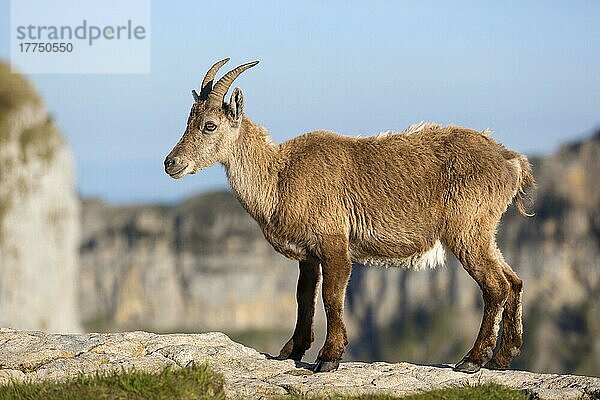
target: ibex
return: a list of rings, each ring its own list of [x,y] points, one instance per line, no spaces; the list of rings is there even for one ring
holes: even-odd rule
[[[307,133],[278,145],[272,142],[267,131],[244,115],[242,90],[235,87],[227,104],[225,96],[234,80],[244,71],[256,65],[258,61],[241,65],[227,73],[212,86],[216,72],[230,59],[225,59],[213,65],[204,77],[199,94],[193,90],[194,102],[182,137],[164,161],[165,172],[177,179],[219,163],[223,165],[233,192],[247,212],[258,222],[267,240],[280,253],[299,262],[299,277],[297,287],[297,319],[293,335],[281,350],[278,358],[300,360],[314,340],[313,323],[317,288],[322,274],[322,293],[327,323],[326,339],[314,366],[315,373],[337,369],[348,342],[343,316],[345,294],[353,263],[418,268],[425,266],[433,267],[444,261],[444,248],[451,250],[481,289],[484,302],[482,323],[473,347],[455,367],[458,372],[474,373],[482,367],[504,369],[509,367],[511,359],[519,354],[522,343],[521,301],[522,281],[504,260],[495,242],[496,226],[513,199],[520,213],[527,216],[522,202],[535,183],[527,158],[504,147],[489,137],[488,133],[455,126],[444,127],[433,124],[420,124],[405,131],[355,138],[322,131]],[[504,324],[501,342],[496,346],[500,321]]]

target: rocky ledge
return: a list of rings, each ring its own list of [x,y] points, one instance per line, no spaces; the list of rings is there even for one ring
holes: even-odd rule
[[[542,374],[520,371],[496,371],[484,370],[472,375],[453,372],[450,365],[426,365],[350,362],[341,364],[338,371],[313,375],[310,364],[273,360],[269,356],[235,342],[222,333],[160,335],[143,332],[68,335],[6,329],[0,329],[0,384],[18,381],[62,380],[80,374],[126,369],[158,371],[169,365],[176,368],[205,363],[224,376],[226,396],[236,398],[267,398],[273,395],[297,394],[316,395],[331,393],[353,394],[366,393],[387,393],[401,395],[443,387],[478,384],[492,382],[523,390],[539,399],[600,399],[600,378],[568,375]]]

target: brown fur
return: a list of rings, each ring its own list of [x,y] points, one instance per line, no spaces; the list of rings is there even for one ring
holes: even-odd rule
[[[245,209],[260,225],[266,238],[276,250],[300,263],[297,324],[293,336],[282,349],[280,358],[300,359],[313,341],[312,326],[316,288],[321,264],[323,296],[327,319],[327,336],[316,366],[317,371],[336,369],[348,342],[343,319],[344,297],[353,261],[374,260],[405,266],[404,260],[418,260],[439,241],[452,251],[481,288],[485,304],[482,325],[474,345],[456,369],[472,373],[491,359],[490,366],[506,368],[522,346],[520,303],[522,282],[503,259],[495,244],[495,231],[501,216],[514,199],[520,212],[525,213],[522,202],[524,194],[535,185],[528,161],[524,156],[508,150],[484,133],[461,127],[423,124],[403,132],[360,138],[347,137],[324,131],[311,132],[278,145],[271,141],[266,130],[250,121],[243,113],[243,95],[236,87],[229,103],[216,108],[208,101],[198,101],[192,108],[186,131],[165,162],[167,172],[176,179],[219,162],[224,165],[233,191]],[[503,340],[494,356],[500,318],[504,325]],[[207,120],[218,125],[214,133],[203,130]]]

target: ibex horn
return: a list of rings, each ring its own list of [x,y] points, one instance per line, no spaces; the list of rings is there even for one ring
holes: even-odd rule
[[[226,63],[231,59],[226,58],[217,62],[209,69],[204,78],[202,82],[201,87],[200,93],[198,96],[197,92],[193,91],[193,95],[196,102],[207,99],[209,94],[212,90],[213,84],[214,79],[219,69]]]
[[[209,93],[208,98],[211,103],[215,103],[215,105],[221,106],[224,100],[226,94],[234,80],[243,72],[248,69],[258,64],[260,61],[256,61],[244,64],[243,64],[228,72],[220,79],[217,82],[214,86],[212,91]]]

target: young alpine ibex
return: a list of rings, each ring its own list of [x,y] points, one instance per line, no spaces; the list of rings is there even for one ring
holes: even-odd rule
[[[526,216],[522,201],[527,190],[534,187],[534,179],[526,157],[507,149],[490,138],[487,133],[459,127],[422,124],[397,133],[386,133],[371,137],[353,138],[322,131],[308,133],[278,145],[272,142],[267,131],[250,120],[243,112],[243,96],[239,87],[233,90],[229,103],[225,103],[225,96],[233,81],[244,71],[256,65],[258,61],[241,65],[227,73],[213,85],[215,74],[229,59],[215,63],[205,76],[199,94],[193,90],[194,101],[183,136],[164,161],[165,171],[176,180],[217,163],[223,164],[233,192],[245,209],[259,224],[266,238],[277,251],[300,262],[297,292],[297,322],[292,336],[282,349],[278,358],[300,360],[314,339],[313,324],[317,287],[322,273],[322,294],[327,320],[327,336],[314,367],[316,372],[335,370],[348,344],[343,315],[345,293],[353,263],[419,268],[423,266],[433,267],[444,261],[444,246],[452,251],[482,290],[484,302],[483,320],[474,346],[454,368],[472,374],[484,366],[507,369],[512,358],[518,355],[522,341],[521,304],[522,281],[504,260],[495,243],[496,227],[503,213],[515,198],[518,210]],[[494,355],[500,322],[504,324],[502,339]]]

